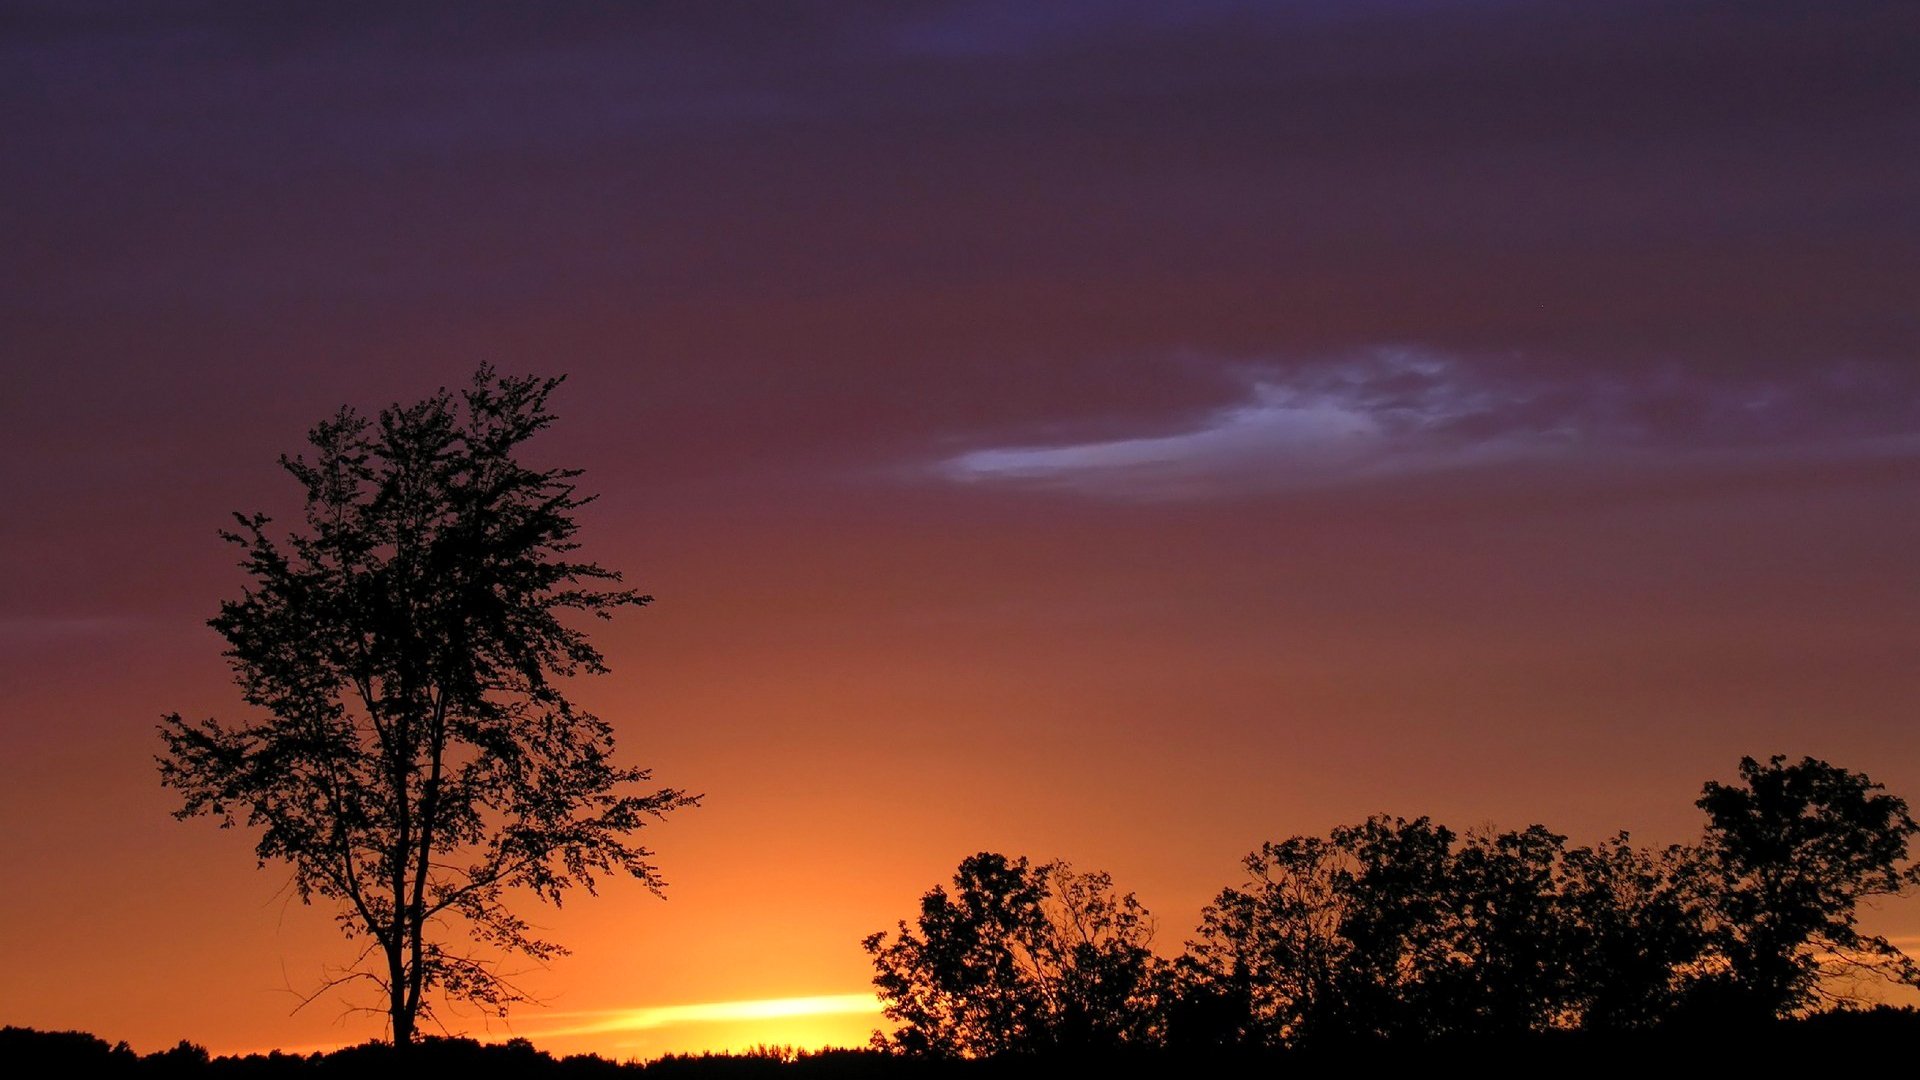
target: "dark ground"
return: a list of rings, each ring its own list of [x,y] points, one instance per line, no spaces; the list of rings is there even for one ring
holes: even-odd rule
[[[1759,1076],[1828,1075],[1857,1072],[1877,1061],[1904,1062],[1920,1042],[1920,1011],[1881,1008],[1824,1014],[1757,1027],[1657,1031],[1631,1034],[1562,1033],[1511,1040],[1356,1046],[1313,1053],[1178,1055],[1163,1052],[966,1062],[930,1062],[855,1050],[803,1054],[759,1053],[673,1057],[626,1065],[587,1055],[557,1059],[523,1042],[487,1046],[464,1039],[432,1039],[403,1055],[380,1043],[309,1056],[279,1054],[213,1058],[191,1043],[142,1057],[87,1033],[0,1028],[0,1074],[19,1077],[86,1077],[351,1078],[358,1080],[382,1076],[612,1078],[869,1078],[1067,1076],[1095,1071],[1121,1075],[1198,1076],[1327,1076],[1446,1073],[1556,1076],[1609,1074],[1631,1080],[1644,1076],[1723,1075],[1737,1070]]]

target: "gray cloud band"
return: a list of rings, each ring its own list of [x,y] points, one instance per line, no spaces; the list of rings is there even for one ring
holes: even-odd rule
[[[938,461],[935,472],[954,482],[1053,487],[1104,498],[1175,498],[1253,490],[1292,490],[1348,484],[1382,477],[1471,468],[1505,462],[1650,457],[1661,459],[1789,456],[1906,455],[1920,453],[1920,384],[1885,365],[1840,365],[1791,378],[1703,376],[1676,370],[1583,377],[1530,372],[1523,363],[1478,363],[1418,348],[1381,347],[1327,362],[1245,365],[1245,397],[1171,430],[1083,442],[988,446]]]

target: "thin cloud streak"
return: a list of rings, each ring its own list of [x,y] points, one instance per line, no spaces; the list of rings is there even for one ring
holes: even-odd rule
[[[1841,365],[1793,382],[1712,378],[1673,372],[1573,379],[1530,373],[1522,367],[1472,363],[1416,347],[1379,347],[1351,357],[1282,368],[1269,364],[1246,368],[1244,399],[1170,432],[1078,442],[987,447],[950,456],[934,466],[936,474],[952,482],[1054,488],[1102,498],[1161,500],[1247,492],[1281,492],[1338,486],[1381,478],[1473,468],[1506,462],[1656,459],[1661,462],[1911,455],[1920,452],[1920,388],[1881,367]]]

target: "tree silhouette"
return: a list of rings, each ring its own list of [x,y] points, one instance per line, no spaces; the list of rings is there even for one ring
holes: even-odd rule
[[[299,896],[335,902],[342,931],[366,946],[338,981],[367,978],[380,987],[396,1046],[410,1043],[435,994],[499,1012],[521,997],[499,966],[512,953],[542,961],[566,950],[539,938],[507,902],[515,889],[556,904],[576,885],[593,892],[597,875],[626,874],[658,893],[663,883],[633,831],[696,798],[674,789],[643,790],[648,771],[614,764],[611,726],[568,701],[557,679],[606,668],[569,613],[602,617],[649,601],[599,564],[574,560],[578,470],[528,468],[515,458],[524,442],[553,422],[546,400],[561,380],[502,377],[483,367],[465,391],[383,410],[374,422],[346,408],[311,429],[312,456],[280,459],[304,491],[306,531],[275,540],[266,515],[236,515],[240,529],[221,535],[241,547],[250,585],[213,619],[246,702],[265,715],[240,724],[165,717],[160,779],[183,795],[180,819],[202,814],[259,829],[256,856],[290,864]]]
[[[1612,1028],[1647,1026],[1678,1007],[1682,968],[1698,959],[1704,939],[1686,858],[1638,852],[1622,836],[1597,848],[1566,849],[1564,838],[1538,825],[1514,832],[1457,834],[1424,818],[1409,820],[1378,816],[1320,837],[1296,837],[1266,845],[1246,858],[1247,883],[1223,891],[1203,913],[1199,934],[1181,965],[1180,993],[1169,1021],[1178,1044],[1302,1047],[1318,1044],[1463,1036],[1499,1038],[1589,1025]]]
[[[1425,1037],[1445,1030],[1437,1014],[1454,1004],[1447,995],[1458,980],[1454,969],[1462,963],[1448,919],[1451,896],[1451,850],[1456,834],[1424,817],[1411,821],[1375,816],[1360,825],[1333,830],[1331,841],[1353,861],[1340,931],[1352,947],[1340,980],[1339,1011],[1331,1018],[1340,1035],[1360,1038]]]
[[[1498,1040],[1559,1029],[1618,1032],[1728,1015],[1770,1019],[1851,997],[1836,975],[1864,973],[1920,985],[1920,967],[1886,939],[1857,930],[1858,904],[1904,891],[1920,872],[1905,865],[1909,842],[1920,830],[1904,803],[1864,776],[1810,758],[1793,765],[1776,756],[1764,764],[1743,758],[1737,786],[1708,782],[1698,803],[1711,819],[1700,846],[1636,849],[1624,832],[1594,847],[1566,848],[1565,839],[1538,825],[1515,832],[1457,835],[1427,820],[1378,817],[1327,834],[1267,843],[1244,860],[1247,881],[1219,893],[1180,962],[1166,1024],[1177,1048],[1286,1047],[1459,1036]]]
[[[1336,828],[1326,837],[1297,837],[1264,846],[1244,859],[1249,881],[1223,891],[1203,913],[1198,939],[1190,944],[1190,957],[1213,990],[1199,992],[1217,1018],[1222,1003],[1244,1002],[1247,1037],[1257,1045],[1278,1046],[1439,1034],[1453,1026],[1448,1016],[1472,1005],[1465,998],[1467,956],[1458,937],[1452,831],[1423,818],[1412,820],[1375,816],[1358,825]]]
[[[1239,1042],[1268,1047],[1310,1042],[1338,1010],[1343,978],[1354,949],[1341,931],[1355,867],[1348,852],[1325,838],[1296,837],[1266,844],[1243,860],[1248,883],[1224,890],[1203,912],[1198,939],[1188,945],[1191,979],[1183,981],[1182,1012],[1211,1028],[1198,1042]]]
[[[1697,851],[1677,845],[1655,852],[1634,847],[1624,832],[1592,848],[1574,848],[1565,855],[1560,888],[1567,954],[1572,973],[1571,1004],[1580,1026],[1597,1032],[1652,1028],[1676,1015],[1685,1004],[1690,976],[1699,969],[1707,940]]]
[[[1149,947],[1152,929],[1148,914],[1131,895],[1117,896],[1107,874],[1076,873],[1062,861],[1033,866],[1027,859],[983,852],[961,861],[950,891],[938,885],[923,896],[916,930],[901,921],[895,938],[882,931],[863,940],[876,968],[875,983],[889,1018],[902,1026],[889,1037],[876,1033],[876,1043],[908,1054],[952,1058],[978,1058],[1066,1049],[1098,1049],[1147,1044],[1157,1037],[1159,965]]]
[[[1440,997],[1450,1007],[1442,1025],[1451,1031],[1501,1037],[1568,1026],[1577,1021],[1570,998],[1585,974],[1574,966],[1578,953],[1571,947],[1574,928],[1564,904],[1565,838],[1537,824],[1520,831],[1468,835],[1452,856],[1446,891],[1451,898],[1445,918],[1459,963],[1448,966],[1452,976]]]
[[[1718,982],[1733,1010],[1768,1017],[1790,1014],[1816,1003],[1825,992],[1821,965],[1875,972],[1904,982],[1920,982],[1920,968],[1883,937],[1861,934],[1855,916],[1862,900],[1899,893],[1914,880],[1914,870],[1902,868],[1911,838],[1920,831],[1904,802],[1864,776],[1809,757],[1790,765],[1778,754],[1763,764],[1750,757],[1740,760],[1738,784],[1707,783],[1697,804],[1710,818],[1701,854],[1711,893],[1711,941],[1724,967]]]

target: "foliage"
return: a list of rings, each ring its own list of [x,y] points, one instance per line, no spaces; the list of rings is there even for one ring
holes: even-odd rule
[[[1574,847],[1544,827],[1459,834],[1426,818],[1372,817],[1357,824],[1264,844],[1244,860],[1245,882],[1219,892],[1181,958],[1157,961],[1130,898],[1116,904],[1108,878],[984,853],[962,863],[952,892],[938,887],[923,897],[918,929],[867,938],[888,1016],[903,1025],[886,1045],[926,1057],[983,1057],[1075,1047],[1155,1047],[1186,1056],[1302,1051],[1348,1056],[1370,1046],[1426,1045],[1440,1039],[1516,1047],[1569,1032],[1619,1040],[1736,1018],[1771,1019],[1854,998],[1840,976],[1860,973],[1920,984],[1920,969],[1891,943],[1856,928],[1860,903],[1906,890],[1919,872],[1906,865],[1909,841],[1919,830],[1903,802],[1861,775],[1809,758],[1792,765],[1777,756],[1764,765],[1744,758],[1738,785],[1708,783],[1698,803],[1709,819],[1699,845],[1640,849],[1624,832],[1591,847]],[[1105,935],[1077,930],[1076,910]]]
[[[1247,882],[1219,893],[1182,963],[1169,1025],[1176,1044],[1306,1046],[1359,1041],[1510,1037],[1566,1029],[1617,1031],[1655,1027],[1680,1015],[1783,1015],[1848,994],[1832,975],[1855,971],[1920,983],[1915,964],[1887,940],[1857,931],[1858,903],[1902,891],[1915,877],[1903,864],[1916,826],[1903,803],[1860,775],[1809,758],[1793,766],[1776,757],[1766,766],[1744,759],[1739,787],[1709,783],[1699,803],[1711,820],[1699,847],[1637,850],[1623,834],[1592,848],[1572,848],[1544,827],[1460,837],[1424,819],[1375,818],[1327,834],[1266,844],[1245,859]]]
[[[901,921],[895,938],[882,931],[864,939],[876,967],[875,983],[889,1018],[902,1026],[890,1037],[876,1034],[876,1043],[910,1054],[957,1058],[1146,1044],[1154,1040],[1160,966],[1150,949],[1151,919],[1132,894],[1117,896],[1106,873],[1079,874],[1060,861],[1038,865],[985,852],[964,859],[954,876],[952,891],[938,885],[922,897],[916,930]]]
[[[125,1075],[138,1064],[139,1058],[124,1041],[111,1045],[99,1037],[81,1031],[45,1031],[11,1025],[0,1027],[0,1065],[15,1075],[24,1076],[66,1074],[89,1075]]]
[[[378,983],[396,1044],[409,1043],[434,994],[499,1012],[521,997],[499,966],[512,953],[542,961],[565,950],[537,937],[507,902],[516,889],[556,904],[571,887],[593,890],[599,875],[627,874],[657,892],[662,882],[633,831],[694,799],[675,789],[643,790],[648,771],[614,764],[612,727],[567,699],[560,679],[606,668],[570,615],[599,616],[649,602],[612,571],[576,558],[577,470],[529,468],[519,458],[523,443],[552,423],[546,400],[560,380],[502,377],[483,367],[466,390],[384,410],[372,421],[346,408],[311,429],[312,456],[280,459],[304,492],[306,531],[275,539],[265,515],[236,515],[240,528],[221,535],[241,548],[250,585],[213,619],[246,702],[264,715],[244,722],[164,720],[161,782],[181,792],[181,819],[201,814],[258,829],[257,858],[288,863],[300,898],[335,903],[343,932],[366,946],[343,978]]]
[[[1920,982],[1920,968],[1883,937],[1859,933],[1856,912],[1862,900],[1899,893],[1915,879],[1913,869],[1903,869],[1910,839],[1920,831],[1904,802],[1864,776],[1808,757],[1792,764],[1776,755],[1763,764],[1750,757],[1741,759],[1738,784],[1707,783],[1697,805],[1710,816],[1701,862],[1711,884],[1711,943],[1723,965],[1718,978],[1734,1010],[1768,1016],[1785,1015],[1810,1007],[1823,997],[1822,966],[1879,973],[1907,982]]]
[[[1393,1035],[1424,1021],[1425,1004],[1449,985],[1448,970],[1458,962],[1446,934],[1448,856],[1454,834],[1428,821],[1374,817],[1358,825],[1336,829],[1327,837],[1297,837],[1264,846],[1244,859],[1248,882],[1223,891],[1203,913],[1199,937],[1189,948],[1201,980],[1233,987],[1247,1010],[1243,1025],[1251,1042],[1271,1046]]]
[[[1624,832],[1596,846],[1570,849],[1563,859],[1559,886],[1571,978],[1567,1005],[1580,1026],[1593,1031],[1618,1031],[1652,1028],[1684,1007],[1691,975],[1698,970],[1707,944],[1696,852],[1681,845],[1655,851],[1634,847]]]
[[[1579,929],[1563,901],[1566,851],[1565,838],[1537,824],[1520,831],[1470,834],[1447,860],[1443,925],[1454,959],[1440,988],[1448,996],[1444,1028],[1479,1035],[1510,1035],[1547,1030],[1576,1022],[1570,998],[1586,973],[1575,967],[1572,940]]]

